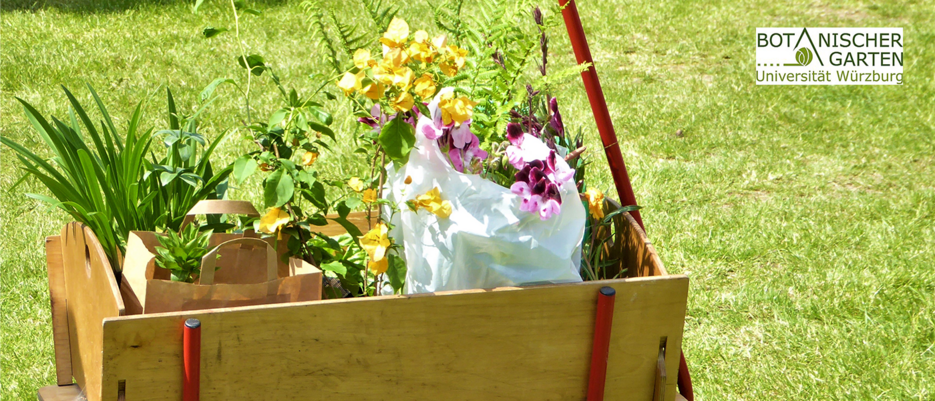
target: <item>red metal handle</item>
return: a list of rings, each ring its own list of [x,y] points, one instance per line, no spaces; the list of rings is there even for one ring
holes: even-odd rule
[[[604,148],[610,169],[622,206],[636,205],[635,197],[622,156],[608,109],[593,62],[575,2],[571,0],[558,0],[562,10],[563,17],[578,64],[587,63],[593,64],[581,73],[590,104]],[[689,373],[685,359],[682,352],[678,373],[678,384],[680,392],[688,401],[693,401],[693,392]],[[631,215],[645,232],[645,228],[639,211],[631,211]]]
[[[183,339],[183,363],[184,367],[183,382],[183,401],[199,401],[200,379],[201,329],[201,324],[199,320],[193,318],[185,320]]]
[[[613,315],[615,296],[615,291],[613,288],[604,286],[599,290],[596,313],[594,339],[592,347],[592,351],[587,401],[602,401],[604,397],[604,393],[606,377],[607,363],[613,319]]]

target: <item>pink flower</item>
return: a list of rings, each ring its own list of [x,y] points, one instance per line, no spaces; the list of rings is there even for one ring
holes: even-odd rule
[[[538,211],[540,219],[544,221],[550,219],[554,215],[559,214],[561,210],[560,204],[556,200],[552,199],[548,199],[540,203]]]

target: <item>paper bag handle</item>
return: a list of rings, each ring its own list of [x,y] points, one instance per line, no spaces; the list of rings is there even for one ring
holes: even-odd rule
[[[257,238],[244,237],[231,240],[222,243],[212,249],[202,258],[201,269],[201,274],[199,280],[199,285],[211,285],[214,281],[214,276],[217,257],[216,256],[220,248],[231,245],[247,243],[264,247],[266,251],[266,259],[267,281],[272,281],[278,279],[278,265],[276,259],[276,252],[268,242]]]
[[[249,201],[223,200],[201,200],[189,210],[182,222],[181,228],[185,227],[193,221],[196,215],[234,214],[250,216],[261,216],[255,208]]]

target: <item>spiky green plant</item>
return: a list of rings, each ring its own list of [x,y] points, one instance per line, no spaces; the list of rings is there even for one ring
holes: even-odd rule
[[[160,245],[155,248],[156,252],[155,261],[156,266],[169,270],[171,274],[171,280],[191,283],[200,276],[202,259],[207,253],[209,243],[213,230],[199,231],[199,226],[195,224],[189,224],[178,234],[171,230],[165,236],[156,236]]]

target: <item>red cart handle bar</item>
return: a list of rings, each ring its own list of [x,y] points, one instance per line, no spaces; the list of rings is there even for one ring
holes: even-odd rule
[[[603,145],[615,186],[620,197],[622,206],[636,205],[636,200],[621,152],[602,90],[577,9],[574,0],[558,0],[562,10],[563,17],[578,64],[591,63],[590,67],[581,73],[589,101]],[[680,357],[680,361],[677,378],[679,392],[689,401],[693,401],[693,393],[690,376],[683,352]],[[639,211],[632,211],[631,214],[640,226],[646,231]]]

